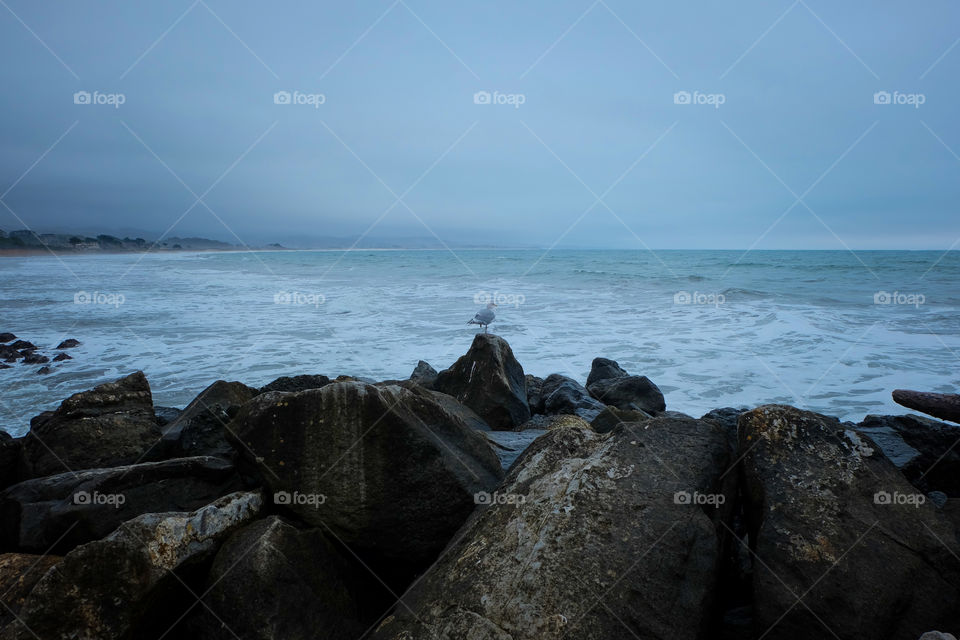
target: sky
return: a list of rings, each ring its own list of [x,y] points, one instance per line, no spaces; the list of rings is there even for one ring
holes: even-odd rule
[[[960,6],[955,1],[839,3],[824,0],[654,3],[625,0],[276,2],[198,0],[140,3],[100,0],[3,0],[0,4],[0,229],[136,233],[149,237],[198,235],[248,245],[311,246],[326,237],[427,238],[451,245],[658,248],[949,249],[960,237],[960,121]]]

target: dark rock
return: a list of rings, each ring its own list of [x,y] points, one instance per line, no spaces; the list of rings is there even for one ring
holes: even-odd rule
[[[272,391],[296,392],[323,387],[331,382],[329,377],[322,375],[298,375],[290,377],[280,377],[260,388],[260,393],[266,393]]]
[[[154,409],[154,414],[158,425],[162,427],[174,421],[179,417],[183,410],[175,407],[155,406]]]
[[[493,448],[504,470],[508,470],[526,449],[542,435],[549,432],[545,429],[535,429],[531,428],[520,431],[491,431],[484,434]]]
[[[226,426],[244,403],[258,395],[259,391],[238,382],[228,382],[220,380],[210,385],[203,391],[180,413],[176,419],[163,427],[163,435],[159,449],[162,457],[173,457],[205,455],[232,457],[233,449],[227,442],[224,435]]]
[[[26,551],[65,553],[77,545],[102,538],[126,521],[145,513],[194,510],[242,487],[233,466],[225,461],[210,457],[196,457],[113,468],[71,472],[30,480],[11,486],[0,494],[0,540],[4,548]]]
[[[0,430],[0,491],[11,485],[19,482],[19,471],[21,455],[22,439],[18,438],[12,438],[9,434],[4,431]]]
[[[49,475],[74,470],[117,466],[137,462],[159,437],[161,432],[154,418],[150,388],[142,372],[137,372],[116,381],[100,385],[92,390],[75,394],[63,401],[56,411],[43,413],[31,419],[31,428],[24,440],[24,479]]]
[[[717,504],[734,497],[720,492],[721,476],[730,460],[725,434],[714,423],[657,418],[650,421],[650,428],[635,434],[621,428],[605,436],[580,428],[556,429],[538,439],[512,467],[503,484],[476,510],[438,561],[403,597],[403,602],[384,621],[373,636],[376,640],[431,637],[485,640],[564,638],[618,639],[625,638],[709,638],[725,529],[719,520],[722,509],[702,502],[702,496]]]
[[[638,424],[646,421],[652,418],[648,413],[641,411],[624,410],[607,406],[590,423],[591,428],[598,433],[607,433],[612,431],[621,424]]]
[[[586,386],[588,387],[598,381],[603,380],[624,377],[630,374],[623,370],[616,361],[605,358],[598,357],[593,360],[590,372],[587,379]]]
[[[51,370],[50,366],[43,366],[37,370],[37,374],[43,375],[51,373],[52,370]]]
[[[523,370],[506,341],[495,334],[477,334],[468,352],[449,368],[439,373],[435,385],[436,390],[449,394],[473,410],[494,429],[511,429],[527,421],[530,417]]]
[[[594,399],[583,386],[571,378],[558,374],[552,374],[544,380],[542,391],[544,402],[544,414],[573,414],[579,416],[590,422],[605,409],[605,405]]]
[[[923,492],[942,491],[950,497],[960,497],[960,427],[917,415],[887,416],[867,415],[858,427],[873,438],[877,434],[877,441],[887,454],[888,447],[897,456],[894,460],[908,480]]]
[[[280,504],[312,526],[328,527],[345,543],[374,557],[415,564],[434,558],[474,508],[474,493],[494,487],[502,476],[500,465],[485,437],[452,414],[425,389],[417,393],[399,386],[380,387],[360,382],[345,382],[292,394],[273,392],[259,396],[242,407],[226,435],[247,463],[255,467]]]
[[[628,375],[623,377],[602,379],[591,384],[588,388],[590,395],[605,404],[628,410],[640,410],[653,414],[662,413],[666,408],[663,395],[659,388],[645,376]]]
[[[532,414],[544,414],[544,399],[542,391],[544,382],[544,379],[533,375],[527,374],[525,378],[526,389],[528,405]]]
[[[72,359],[72,358],[73,357],[66,353],[61,352],[61,353],[56,354],[56,355],[53,359],[54,362],[58,362],[60,361]]]
[[[78,340],[70,338],[65,340],[61,342],[57,345],[56,349],[60,349],[73,348],[78,346],[81,344]]]
[[[10,553],[0,555],[0,593],[2,597],[3,607],[0,607],[0,630],[15,620],[26,598],[35,585],[53,565],[60,561],[61,557],[52,555],[37,555]]]
[[[896,403],[944,420],[960,423],[960,394],[950,394],[914,391],[908,390],[894,390],[891,395]]]
[[[771,640],[822,637],[828,628],[832,637],[849,638],[895,639],[916,637],[931,627],[957,628],[960,623],[960,562],[947,545],[956,540],[955,528],[914,489],[869,438],[843,426],[835,419],[781,405],[767,405],[740,415],[739,422],[747,517],[755,558],[753,580],[755,630]]]
[[[260,493],[234,493],[193,512],[146,514],[125,523],[106,538],[80,546],[65,556],[55,568],[44,575],[24,601],[18,621],[9,625],[0,635],[3,640],[23,640],[39,638],[68,638],[109,640],[156,637],[171,630],[170,638],[180,636],[170,627],[196,605],[196,597],[188,587],[190,571],[213,557],[221,544],[231,533],[257,517],[263,504]]]
[[[47,356],[30,351],[23,351],[24,358],[22,364],[42,364],[46,363],[50,361]]]
[[[38,347],[32,343],[28,341],[22,340],[18,340],[9,345],[10,348],[17,351],[28,350],[34,350]]]
[[[3,363],[0,363],[0,369],[7,369],[11,368],[11,366],[7,364]]]
[[[434,389],[438,373],[430,364],[422,360],[420,360],[411,375],[410,380],[428,389]]]
[[[224,544],[215,558],[208,579],[208,591],[204,597],[205,608],[201,616],[204,640],[233,640],[239,637],[249,640],[313,640],[317,638],[336,640],[353,640],[360,637],[372,621],[361,623],[358,601],[370,599],[369,589],[362,592],[357,576],[366,574],[365,570],[346,561],[319,529],[299,530],[275,515],[246,526],[233,534]]]
[[[16,340],[16,336],[12,333],[8,332],[3,332],[5,333],[0,333],[0,343],[7,343],[13,340]]]
[[[555,414],[553,415],[534,415],[531,419],[516,429],[516,431],[523,431],[531,429],[546,431],[566,427],[590,429],[592,425],[578,415],[568,414]]]

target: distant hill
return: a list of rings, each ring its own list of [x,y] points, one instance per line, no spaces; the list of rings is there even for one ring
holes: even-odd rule
[[[27,229],[6,232],[0,229],[0,251],[21,251],[50,250],[56,253],[65,252],[121,252],[191,250],[228,250],[241,248],[230,243],[198,237],[171,237],[155,243],[142,238],[118,237],[106,234],[100,234],[94,237],[83,235],[55,233],[42,233]],[[283,248],[272,244],[270,248]]]

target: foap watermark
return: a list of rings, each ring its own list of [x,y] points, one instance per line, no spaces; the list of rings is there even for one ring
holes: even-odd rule
[[[494,292],[481,291],[474,295],[474,303],[481,305],[485,305],[492,302],[499,306],[513,306],[516,308],[525,303],[525,296],[521,294]]]
[[[673,94],[673,100],[674,104],[683,105],[706,105],[713,106],[716,110],[727,101],[724,93],[705,93],[698,91],[689,92],[687,91],[679,91]]]
[[[889,492],[881,490],[874,493],[874,503],[878,505],[887,505],[910,506],[918,508],[925,503],[927,499],[926,495],[919,493],[901,493],[897,491]]]
[[[720,293],[709,293],[694,291],[692,294],[687,291],[679,291],[673,296],[674,304],[679,305],[711,305],[718,307],[726,301],[724,294]]]
[[[908,105],[918,109],[920,105],[924,104],[926,100],[925,94],[919,93],[904,93],[897,91],[890,92],[882,90],[873,93],[873,102],[877,105]]]
[[[126,499],[124,495],[120,493],[113,494],[111,493],[101,493],[97,491],[90,492],[84,491],[78,491],[72,495],[74,505],[91,506],[111,506],[115,508],[119,508],[125,503]]]
[[[724,494],[718,494],[682,491],[678,491],[674,493],[673,500],[675,504],[684,505],[702,505],[718,507],[725,503],[726,497]]]
[[[879,291],[874,294],[873,299],[875,305],[911,305],[917,308],[925,303],[925,296],[921,293],[904,293],[897,291],[890,293],[886,291]]]
[[[121,293],[109,293],[96,291],[92,292],[83,291],[79,291],[74,294],[74,304],[91,305],[91,304],[102,305],[110,305],[116,308],[125,303],[125,296]]]
[[[491,493],[482,491],[474,494],[474,498],[475,504],[480,505],[509,504],[525,504],[526,496],[522,494],[502,493],[495,492]]]
[[[326,102],[326,98],[324,94],[316,93],[305,93],[295,90],[292,92],[283,90],[273,93],[273,100],[274,104],[283,105],[306,105],[311,106],[317,109]]]
[[[316,508],[325,503],[327,498],[325,494],[302,493],[297,491],[291,492],[284,491],[274,492],[274,502],[276,505],[291,506],[311,506]]]
[[[317,293],[308,293],[296,291],[280,291],[273,295],[274,303],[280,305],[305,305],[317,307],[325,303],[325,295]]]
[[[481,90],[473,94],[473,100],[474,104],[483,105],[510,105],[517,109],[526,102],[525,94],[515,93],[502,93],[498,91],[489,92]]]
[[[105,93],[98,91],[90,92],[83,90],[73,93],[73,103],[79,105],[108,105],[118,109],[126,100],[125,94],[121,93]]]

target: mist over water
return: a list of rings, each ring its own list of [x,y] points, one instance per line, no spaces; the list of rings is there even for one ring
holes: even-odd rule
[[[0,261],[0,329],[35,343],[48,356],[60,340],[74,336],[83,343],[47,377],[36,373],[38,366],[18,364],[0,372],[0,426],[17,436],[27,430],[30,418],[74,393],[139,369],[146,371],[157,405],[182,406],[216,379],[237,380],[257,387],[281,375],[316,373],[388,379],[407,378],[420,358],[442,370],[468,349],[477,328],[465,323],[489,299],[500,304],[491,331],[507,339],[526,372],[544,376],[557,371],[584,381],[594,356],[612,357],[630,372],[649,376],[664,392],[668,408],[698,416],[714,407],[783,402],[857,421],[869,413],[907,413],[889,398],[894,387],[953,392],[960,383],[960,258],[955,253],[887,251],[849,253],[837,251],[543,251],[539,250],[365,251],[348,252],[279,252],[5,258]]]

